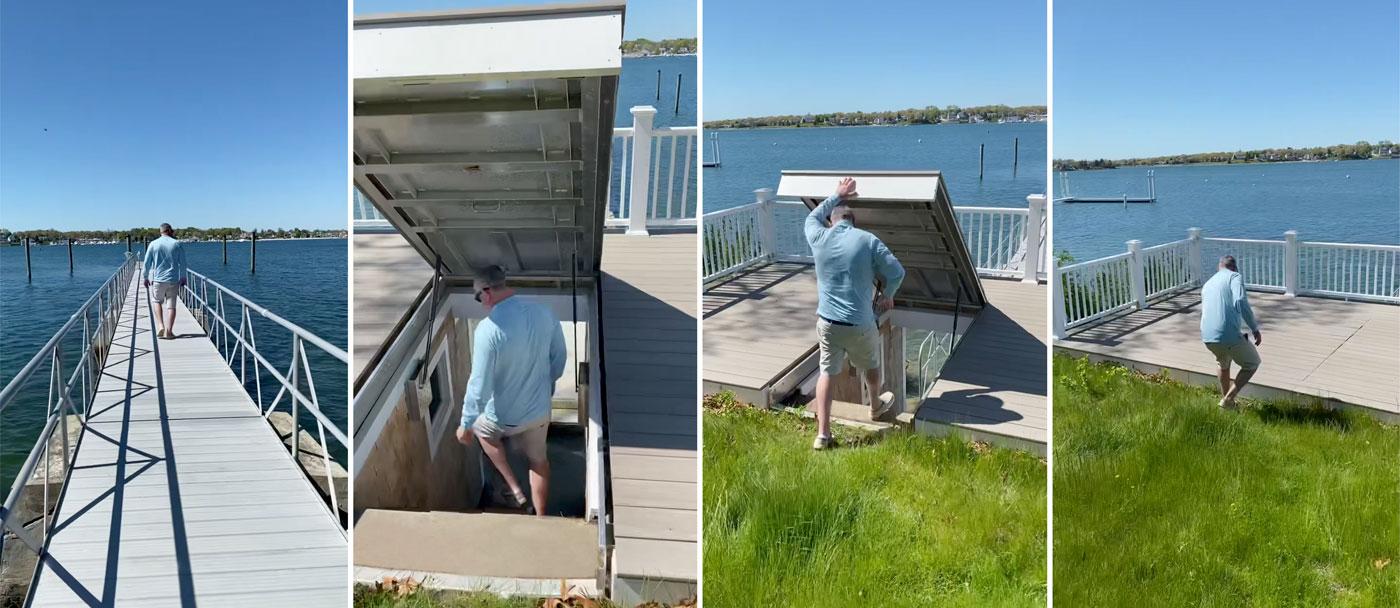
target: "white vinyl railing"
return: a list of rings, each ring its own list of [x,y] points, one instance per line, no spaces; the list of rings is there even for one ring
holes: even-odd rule
[[[324,364],[349,366],[349,356],[345,351],[201,274],[187,270],[188,286],[181,293],[181,298],[230,367],[234,370],[266,420],[283,403],[292,420],[290,448],[293,460],[300,462],[299,432],[303,426],[311,427],[300,416],[303,407],[310,416],[320,445],[327,492],[333,513],[340,512],[327,433],[348,453],[350,445],[345,433],[322,412],[314,379],[313,360],[307,356],[307,343],[331,358]],[[254,319],[264,319],[290,334],[290,360],[282,369],[268,360],[265,349],[258,351]],[[265,373],[280,386],[275,396],[265,405],[261,382]]]
[[[608,193],[608,216],[605,225],[626,228],[629,234],[646,234],[649,227],[694,226],[697,209],[692,184],[697,156],[696,146],[698,127],[653,127],[656,109],[648,105],[630,108],[634,127],[614,129],[614,143]],[[637,142],[649,142],[639,146]]]
[[[764,188],[755,191],[756,202],[738,207],[704,214],[702,225],[703,244],[702,274],[704,283],[712,283],[758,265],[774,262],[811,263],[812,253],[802,233],[803,219],[809,211],[802,202],[775,200],[772,189]],[[954,207],[966,244],[979,274],[984,276],[1032,280],[1043,279],[1046,244],[1044,195],[1030,195],[1028,208]],[[1027,222],[1028,217],[1039,218],[1034,222]]]
[[[58,496],[51,494],[51,475],[67,476],[77,452],[69,446],[68,415],[77,415],[86,424],[117,327],[130,282],[139,265],[139,259],[127,252],[126,260],[88,299],[0,391],[0,414],[22,412],[34,405],[21,396],[31,381],[42,376],[48,382],[42,419],[44,423],[32,448],[16,473],[0,511],[0,554],[4,553],[5,538],[11,534],[36,555],[42,554],[53,525],[49,512]],[[40,462],[43,462],[41,495],[38,514],[19,503]],[[52,453],[55,432],[59,433],[62,455],[61,471],[53,471]],[[38,537],[31,533],[30,526],[36,522]]]
[[[1063,339],[1070,331],[1124,311],[1145,309],[1156,301],[1187,290],[1199,288],[1205,278],[1214,273],[1221,256],[1232,255],[1248,289],[1294,296],[1310,296],[1385,303],[1400,304],[1400,246],[1389,245],[1300,242],[1296,231],[1286,231],[1283,241],[1203,237],[1199,228],[1191,228],[1186,239],[1142,249],[1140,241],[1127,241],[1128,252],[1058,268],[1051,283],[1054,297],[1052,326],[1055,339]]]
[[[650,228],[691,227],[696,225],[698,206],[695,183],[698,172],[697,127],[654,127],[655,108],[648,106],[631,107],[634,126],[613,129],[605,226],[625,229],[632,234],[646,234]],[[383,230],[392,228],[369,199],[356,191],[352,203],[354,226],[357,230]],[[648,145],[638,146],[637,141],[646,141]]]

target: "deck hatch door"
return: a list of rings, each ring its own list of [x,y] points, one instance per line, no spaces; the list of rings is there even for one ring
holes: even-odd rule
[[[591,283],[599,274],[622,31],[623,5],[617,2],[527,9],[484,10],[361,17],[355,22],[353,176],[356,186],[431,266],[440,263],[445,279],[469,283],[479,268],[500,264],[514,280],[567,286],[574,278]]]
[[[890,248],[906,269],[906,277],[896,297],[896,306],[948,310],[960,305],[970,308],[982,308],[985,297],[971,257],[968,252],[941,174],[937,171],[876,172],[872,171],[783,171],[777,195],[780,199],[804,201],[808,209],[814,208],[833,192],[842,177],[850,176],[857,180],[859,197],[847,203],[854,209],[856,226],[874,234]]]

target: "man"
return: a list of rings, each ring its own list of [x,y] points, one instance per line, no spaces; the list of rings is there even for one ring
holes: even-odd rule
[[[1236,410],[1235,402],[1240,392],[1257,370],[1261,362],[1256,347],[1263,341],[1248,300],[1243,280],[1237,269],[1235,257],[1225,256],[1219,260],[1218,272],[1205,283],[1202,289],[1201,337],[1206,346],[1215,356],[1219,365],[1218,376],[1222,397],[1218,405],[1225,410]],[[1241,367],[1232,385],[1230,375],[1232,361]],[[1242,334],[1241,319],[1247,325],[1252,336],[1252,342]]]
[[[816,390],[818,433],[812,448],[819,450],[831,447],[830,418],[832,377],[843,372],[846,359],[860,372],[870,400],[870,417],[875,420],[883,419],[894,407],[893,394],[880,392],[881,380],[879,361],[881,342],[874,311],[884,312],[893,307],[893,298],[905,275],[903,267],[886,246],[872,234],[855,227],[852,209],[843,202],[857,197],[855,180],[848,177],[840,181],[835,193],[820,204],[805,219],[804,232],[814,256],[819,296],[817,329],[821,368]],[[883,288],[876,298],[875,282],[878,278]]]
[[[547,454],[547,438],[554,384],[562,375],[567,361],[567,352],[560,323],[548,308],[516,297],[514,290],[507,287],[504,269],[493,265],[480,272],[476,281],[476,300],[484,305],[489,315],[478,326],[473,344],[472,368],[464,403],[461,425],[457,432],[457,439],[468,447],[478,438],[483,450],[508,485],[515,506],[539,516],[545,516],[550,470]],[[532,507],[527,507],[526,496],[510,466],[504,443],[505,438],[511,438],[511,447],[524,453],[529,464]]]
[[[174,328],[176,313],[176,301],[182,288],[186,283],[186,268],[184,252],[180,241],[174,237],[173,229],[169,223],[162,223],[159,228],[161,236],[148,245],[143,258],[142,269],[145,285],[151,298],[151,309],[158,326],[158,337],[162,339],[175,339]],[[168,307],[168,313],[164,312],[162,307]]]

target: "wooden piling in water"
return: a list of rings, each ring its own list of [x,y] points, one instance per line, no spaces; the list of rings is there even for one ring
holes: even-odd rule
[[[256,261],[256,253],[257,231],[253,229],[252,233],[250,253],[250,274],[255,273]]]
[[[1015,137],[1013,141],[1013,173],[1017,172],[1019,161],[1019,137]]]
[[[24,246],[26,267],[27,281],[32,282],[31,249],[30,251],[32,238],[26,237],[24,242]]]
[[[70,275],[74,272],[73,242],[74,241],[70,237],[67,241],[67,246],[68,252]]]
[[[227,266],[227,235],[221,236],[222,246],[222,263]]]
[[[681,97],[682,80],[683,74],[679,73],[677,74],[676,93],[675,106],[674,113],[678,114],[680,105]]]
[[[656,92],[655,96],[656,100],[660,100],[661,84],[661,70],[657,70],[657,77]]]
[[[129,232],[126,236],[126,249],[127,253],[132,253],[132,237]]]
[[[984,162],[985,144],[979,144],[979,180],[983,179],[984,171]]]

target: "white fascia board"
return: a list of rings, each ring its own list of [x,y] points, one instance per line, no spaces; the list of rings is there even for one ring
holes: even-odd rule
[[[503,11],[499,14],[479,11],[464,13],[458,18],[446,18],[439,14],[428,14],[421,20],[406,18],[388,20],[358,19],[354,31],[354,79],[382,79],[443,78],[463,80],[487,80],[603,76],[620,74],[622,59],[620,45],[623,29],[623,8],[613,5],[594,5],[585,10],[561,10],[527,14]]]
[[[859,198],[870,200],[905,201],[931,201],[937,196],[940,173],[936,171],[792,171],[782,171],[777,197],[785,200],[804,199],[823,199],[832,194],[843,177],[853,177],[856,181]]]

